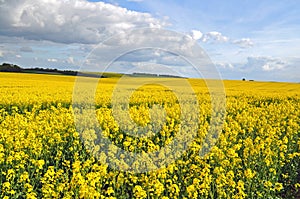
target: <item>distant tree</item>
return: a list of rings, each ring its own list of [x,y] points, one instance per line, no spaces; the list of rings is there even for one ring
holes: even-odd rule
[[[21,72],[22,70],[22,68],[16,65],[6,63],[2,63],[4,64],[0,65],[0,72]]]
[[[243,77],[242,81],[246,81],[245,77],[244,79]]]

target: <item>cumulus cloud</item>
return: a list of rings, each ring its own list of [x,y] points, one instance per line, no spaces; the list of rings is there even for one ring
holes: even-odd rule
[[[206,32],[208,33],[202,33],[201,31],[197,30],[191,30],[191,33],[190,31],[189,36],[193,38],[194,40],[198,40],[203,42],[212,43],[224,43],[229,41],[229,38],[225,36],[221,33],[216,31]]]
[[[244,66],[244,70],[256,71],[266,71],[264,72],[276,71],[285,69],[288,65],[289,64],[285,61],[278,58],[268,57],[249,57],[247,58],[247,62]]]
[[[192,30],[191,33],[191,37],[196,40],[198,40],[202,38],[203,34],[201,31],[197,30]]]
[[[199,72],[195,69],[191,63],[200,67],[203,72],[206,76],[212,76],[217,73],[211,72],[215,68],[211,67],[211,63],[203,49],[190,36],[162,29],[138,29],[112,37],[96,47],[83,63],[82,71],[101,71],[108,70],[116,72],[125,72],[131,68],[136,67],[136,63],[147,63],[164,65],[169,66],[184,76],[191,76],[195,77],[200,76]],[[186,74],[191,71],[193,71],[189,74]]]
[[[278,62],[280,63],[276,62],[268,62],[262,66],[262,69],[265,71],[282,70],[281,69],[285,68],[285,64]]]
[[[234,69],[234,65],[231,63],[222,62],[218,62],[214,64],[219,68],[226,69]]]
[[[212,32],[209,32],[203,35],[203,36],[201,40],[204,42],[211,42],[209,41],[216,42],[221,42],[219,43],[228,42],[229,40],[229,38],[223,35],[222,34],[222,33],[214,31],[210,31]]]
[[[165,26],[165,22],[155,18],[148,13],[135,12],[118,6],[102,2],[90,2],[83,0],[38,0],[3,0],[0,4],[0,27],[1,25],[0,35],[23,37],[26,39],[39,40],[46,40],[61,43],[80,43],[89,44],[98,43],[111,35],[125,32],[131,28],[146,27],[155,27],[159,28]]]
[[[252,47],[254,44],[254,42],[249,38],[241,38],[243,39],[233,41],[234,44],[236,44],[241,47],[244,48]]]
[[[202,31],[196,30],[192,30],[189,34],[189,36],[196,40],[201,41],[207,43],[229,43],[229,42],[242,48],[248,48],[253,46],[254,44],[254,42],[249,38],[245,38],[233,40],[228,37],[223,35],[221,32],[213,31],[205,33],[200,32]]]
[[[299,81],[300,71],[298,68],[299,66],[299,62],[300,58],[295,58],[291,59],[279,57],[255,56],[250,56],[252,57],[247,57],[245,61],[236,62],[230,63],[220,62],[215,64],[224,78],[227,79],[241,79],[243,78],[264,81]]]

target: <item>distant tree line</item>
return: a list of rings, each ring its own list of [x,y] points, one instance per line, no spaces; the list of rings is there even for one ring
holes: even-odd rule
[[[45,68],[39,68],[38,67],[34,68],[23,69],[22,68],[23,72],[27,72],[46,73],[60,74],[67,75],[77,75],[77,71],[67,70],[50,69],[49,68],[43,69]]]
[[[0,72],[9,72],[28,73],[47,74],[65,75],[76,76],[90,77],[101,78],[106,78],[107,76],[96,73],[81,72],[69,70],[63,70],[46,68],[41,68],[37,67],[33,68],[23,68],[17,65],[6,63],[2,63],[4,64],[0,65]]]
[[[45,68],[47,69],[35,67],[36,68],[21,68],[20,66],[12,64],[6,63],[2,63],[4,64],[0,65],[0,72],[16,72],[31,73],[29,72],[38,73],[50,73],[55,74],[72,75],[77,75],[77,71],[67,70],[63,70],[53,69]]]

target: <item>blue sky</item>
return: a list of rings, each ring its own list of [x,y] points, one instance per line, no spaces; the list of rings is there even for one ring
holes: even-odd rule
[[[43,0],[39,1],[29,0],[1,0],[0,5],[0,61],[18,64],[25,67],[54,67],[64,69],[79,69],[90,52],[99,43],[112,36],[128,31],[132,28],[155,27],[175,31],[192,37],[206,52],[224,79],[239,79],[243,78],[268,81],[285,81],[300,82],[300,14],[300,6],[299,1],[290,0],[274,1],[267,0],[259,1],[254,0],[236,1],[219,1],[213,0],[207,1],[151,0],[125,0],[121,1],[115,0],[98,1],[74,0]]]

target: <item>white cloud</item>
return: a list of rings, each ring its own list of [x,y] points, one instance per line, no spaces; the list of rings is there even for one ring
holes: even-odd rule
[[[216,65],[216,66],[223,69],[234,69],[234,67],[232,63],[218,62],[214,64]]]
[[[251,47],[255,44],[254,43],[250,38],[241,38],[243,39],[233,41],[233,43],[238,45],[243,48],[246,48]]]
[[[46,60],[49,62],[58,62],[58,60],[54,58],[50,58]]]
[[[98,71],[108,70],[116,72],[125,72],[131,68],[135,67],[134,63],[149,63],[160,64],[170,66],[175,70],[184,76],[191,76],[195,77],[200,76],[199,72],[190,64],[192,63],[200,67],[206,75],[215,75],[215,73],[209,73],[215,68],[211,68],[211,63],[203,49],[190,36],[162,29],[138,29],[126,33],[115,36],[97,46],[87,58],[84,62],[81,70],[85,71],[89,70]],[[191,71],[192,73],[186,74]]]
[[[258,56],[260,57],[248,57],[247,59],[247,63],[244,65],[243,70],[248,71],[258,71],[256,72],[262,71],[266,72],[282,70],[286,68],[289,64],[289,63],[279,58]]]
[[[197,30],[192,30],[191,33],[191,37],[196,40],[198,40],[202,38],[203,34],[201,31]]]
[[[243,78],[264,81],[290,81],[299,82],[300,72],[299,68],[299,63],[300,57],[292,58],[288,59],[288,58],[277,57],[265,56],[253,56],[248,58],[243,62],[232,62],[234,63],[221,62],[215,63],[222,75],[226,79],[241,79]]]
[[[262,69],[265,71],[271,71],[272,69],[272,67],[268,64],[266,64],[262,66]]]
[[[254,44],[254,42],[249,38],[245,38],[234,40],[233,40],[219,32],[215,31],[208,32],[203,34],[201,31],[197,30],[191,30],[191,33],[190,31],[189,36],[196,40],[199,40],[206,43],[226,43],[230,42],[233,44],[235,44],[242,48],[248,48],[253,46]]]
[[[22,58],[22,56],[18,54],[17,53],[16,58]]]
[[[189,34],[188,35],[195,40],[198,40],[207,43],[224,43],[229,42],[229,38],[225,36],[221,33],[216,31],[206,32],[208,33],[202,33],[201,31],[197,30],[191,30]]]
[[[210,41],[215,42],[219,42],[221,43],[230,41],[229,40],[229,38],[223,35],[222,34],[222,33],[214,31],[210,31],[212,32],[209,32],[203,35],[202,40],[204,42],[208,42]]]
[[[83,0],[61,1],[63,0],[5,0],[0,6],[0,27],[1,25],[0,35],[24,37],[25,39],[42,40],[47,40],[60,43],[98,43],[112,35],[128,31],[128,29],[140,27],[155,27],[159,28],[165,26],[167,23],[155,18],[148,13],[135,12],[118,6],[102,2],[90,2]]]
[[[262,69],[265,71],[271,71],[284,69],[286,65],[284,63],[268,62],[262,66]]]

